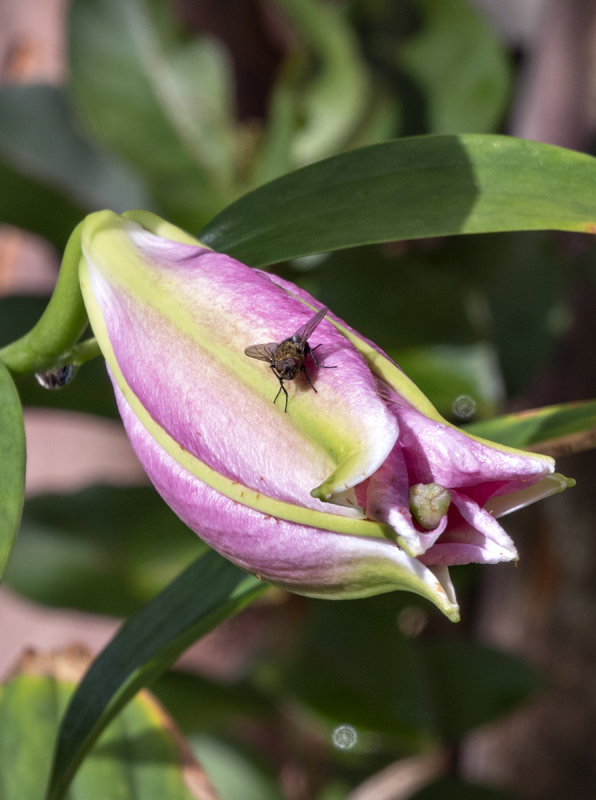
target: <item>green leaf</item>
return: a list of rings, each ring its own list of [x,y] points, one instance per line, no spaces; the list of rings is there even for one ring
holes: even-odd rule
[[[357,730],[382,732],[407,751],[427,745],[436,732],[431,697],[422,659],[415,645],[399,632],[396,624],[401,604],[406,608],[416,607],[409,600],[392,595],[338,603],[315,601],[310,604],[311,617],[298,655],[294,654],[282,676],[282,690],[291,692],[300,701],[334,724],[345,723],[354,726]]]
[[[426,104],[428,129],[433,133],[490,132],[498,125],[508,99],[511,70],[502,44],[480,10],[465,0],[417,0],[415,4],[422,13],[424,20],[422,30],[402,44],[398,60],[422,90]]]
[[[49,800],[62,798],[80,763],[107,724],[136,692],[158,676],[194,641],[228,617],[237,612],[268,587],[246,574],[213,552],[209,551],[196,561],[137,614],[126,621],[118,633],[91,666],[74,696],[61,725],[48,795]]]
[[[0,361],[0,517],[0,579],[3,577],[19,527],[24,498],[26,449],[22,407],[13,381],[4,364]]]
[[[426,663],[432,682],[432,692],[442,735],[451,740],[457,739],[472,729],[495,719],[520,705],[540,686],[537,674],[520,660],[503,652],[465,640],[436,642],[425,647]]]
[[[185,786],[182,770],[182,755],[171,729],[170,721],[150,697],[146,694],[136,698],[106,730],[76,777],[69,797],[96,800],[130,797],[166,800],[191,800],[192,795]],[[53,675],[50,659],[40,658],[42,674],[26,671],[0,686],[0,765],[0,800],[42,800],[46,789],[55,738],[61,715],[74,688],[72,682],[58,677],[61,667],[69,665],[69,656],[57,657]]]
[[[357,137],[366,144],[387,138],[386,132],[394,122],[393,105],[373,91],[369,75],[351,26],[346,22],[344,10],[312,0],[281,0],[280,8],[289,18],[296,41],[286,58],[271,93],[263,132],[256,155],[251,166],[250,182],[253,187],[293,169],[343,149]]]
[[[311,48],[316,69],[313,79],[305,86],[295,87],[298,108],[297,117],[303,121],[293,138],[291,146],[295,163],[308,163],[344,146],[364,114],[370,89],[366,66],[359,51],[357,40],[339,8],[310,0],[281,0],[280,4],[304,38],[301,48]]]
[[[262,766],[251,759],[239,749],[213,737],[201,736],[192,740],[193,750],[205,768],[217,792],[226,800],[284,800],[278,783],[273,775],[267,775]]]
[[[41,604],[66,607],[123,617],[136,611],[197,557],[200,541],[174,514],[151,487],[92,486],[69,494],[38,495],[28,499],[24,510],[20,533],[6,578],[8,585],[21,594]]]
[[[221,47],[212,39],[183,41],[172,12],[172,3],[154,0],[77,0],[72,4],[70,18],[70,83],[71,95],[83,122],[95,138],[104,143],[137,168],[147,180],[154,198],[164,213],[176,223],[192,228],[224,206],[230,200],[235,166],[233,159],[235,143],[233,136],[232,87],[229,66]]]
[[[453,420],[458,424],[475,416],[486,417],[494,414],[502,399],[502,385],[494,352],[482,342],[474,345],[440,345],[412,348],[389,354],[429,398],[442,415]]]
[[[46,783],[58,719],[58,691],[54,680],[49,677],[34,675],[22,675],[0,686],[0,717],[2,721],[0,728],[0,799],[5,800],[15,800],[26,797],[32,800],[41,800]]]
[[[414,137],[382,143],[335,156],[290,173],[247,194],[215,217],[198,235],[203,243],[252,265],[265,265],[304,255],[376,242],[457,234],[520,230],[554,229],[593,233],[596,229],[596,158],[545,144],[501,136],[465,135]]]
[[[548,453],[555,452],[559,455],[593,447],[596,441],[596,401],[560,404],[527,411],[518,412],[487,420],[478,421],[464,427],[467,432],[516,448],[526,448]]]
[[[282,276],[297,283],[315,295],[358,330],[388,352],[440,342],[459,344],[473,342],[477,334],[467,315],[465,286],[460,269],[454,270],[444,256],[444,247],[426,252],[414,247],[398,253],[387,252],[392,248],[373,245],[297,260],[284,269]],[[398,269],[405,279],[395,279]]]
[[[518,796],[505,791],[474,783],[469,783],[453,777],[446,777],[433,782],[409,797],[409,800],[453,800],[519,800]]]
[[[139,180],[112,155],[101,152],[81,135],[64,93],[61,89],[47,85],[13,86],[0,86],[0,158],[25,176],[33,177],[43,186],[50,187],[59,193],[67,202],[71,202],[83,211],[110,207],[116,211],[145,206],[148,201]]]
[[[67,198],[58,189],[48,186],[8,164],[0,162],[0,221],[25,229],[43,237],[52,243],[58,251],[62,249],[74,227],[80,220],[84,212],[78,205]]]
[[[443,268],[451,263],[460,283],[460,294],[465,300],[470,317],[474,319],[477,336],[489,340],[495,349],[508,396],[520,395],[542,369],[551,352],[554,340],[561,334],[561,321],[568,316],[564,281],[570,277],[568,262],[554,235],[543,231],[455,237],[446,243],[447,264],[443,261]]]

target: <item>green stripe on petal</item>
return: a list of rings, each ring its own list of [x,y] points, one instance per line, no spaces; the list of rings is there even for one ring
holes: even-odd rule
[[[501,517],[541,500],[575,486],[575,480],[564,476],[558,472],[545,476],[539,481],[531,486],[518,491],[493,497],[485,504],[485,509],[497,518]]]
[[[263,364],[246,359],[243,346],[231,346],[230,336],[219,336],[221,311],[216,311],[213,323],[197,324],[196,312],[172,286],[173,280],[165,270],[153,269],[131,239],[140,224],[151,233],[167,236],[168,240],[198,246],[198,241],[149,212],[129,212],[124,218],[104,210],[87,216],[83,233],[83,248],[93,266],[96,254],[101,254],[97,267],[109,285],[132,299],[175,327],[175,334],[186,338],[190,346],[209,356],[222,381],[228,376],[239,385],[233,391],[250,392],[271,406],[272,381],[264,380]],[[315,451],[326,454],[330,474],[316,498],[329,500],[361,482],[379,467],[393,444],[388,435],[378,437],[369,428],[380,413],[386,429],[390,422],[396,430],[392,417],[372,393],[379,406],[374,417],[370,415],[367,425],[357,425],[353,407],[344,410],[340,397],[335,398],[333,385],[320,394],[327,402],[314,404],[305,396],[293,398],[291,413],[283,419],[283,426],[292,426],[301,440],[310,442]],[[203,301],[208,316],[211,302],[216,308],[218,296]],[[86,292],[86,302],[93,303],[92,293]],[[116,357],[110,365],[113,373]],[[228,331],[234,327],[231,319]],[[110,339],[106,331],[105,341]],[[105,342],[100,342],[105,351]]]
[[[198,245],[210,249],[207,245],[202,244],[199,240],[192,236],[182,229],[168,222],[154,213],[143,210],[132,210],[123,213],[121,216],[125,219],[130,220],[137,223],[147,230],[156,235],[167,239],[185,244]],[[101,214],[110,214],[113,212],[97,212]]]
[[[449,427],[457,430],[476,442],[502,452],[512,454],[522,455],[527,458],[532,457],[554,466],[554,459],[550,456],[518,449],[482,438],[462,430],[442,417],[430,401],[402,370],[383,354],[377,350],[356,334],[334,319],[329,320],[351,343],[366,359],[372,372],[390,386],[413,407],[429,418]]]
[[[389,359],[355,333],[328,316],[328,319],[365,358],[374,374],[391,386],[415,408],[430,418],[451,427],[456,427],[442,417],[424,393]],[[131,211],[123,214],[124,217],[135,221],[155,234],[184,243],[205,245],[185,232],[154,214],[144,211]],[[313,491],[313,496],[326,499],[336,491],[341,491],[342,477],[339,471],[336,480],[332,480],[333,475]],[[506,453],[519,453],[523,451],[482,438],[471,433],[465,432],[471,439]],[[532,456],[554,464],[554,460],[548,456],[533,452]]]
[[[91,288],[91,281],[86,262],[82,258],[80,267],[81,287],[91,324],[113,377],[134,413],[153,439],[187,471],[212,488],[234,501],[273,517],[334,532],[395,541],[395,534],[389,526],[373,521],[353,518],[317,511],[272,498],[228,478],[208,466],[182,447],[153,419],[127,383],[118,365],[108,334],[103,315]]]

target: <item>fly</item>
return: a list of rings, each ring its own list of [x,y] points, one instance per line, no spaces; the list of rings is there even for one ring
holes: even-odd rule
[[[279,343],[273,342],[248,346],[244,352],[246,356],[268,362],[271,369],[279,381],[280,387],[273,402],[274,404],[282,391],[285,396],[285,412],[287,412],[288,394],[283,382],[293,380],[300,372],[304,373],[308,383],[316,393],[316,390],[309,377],[305,364],[306,356],[310,355],[316,367],[335,368],[336,365],[326,366],[319,363],[316,358],[314,352],[320,345],[310,348],[308,340],[327,312],[327,308],[323,308],[291,336]]]

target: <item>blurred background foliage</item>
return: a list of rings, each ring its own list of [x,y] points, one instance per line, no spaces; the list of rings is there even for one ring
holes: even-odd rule
[[[400,136],[432,133],[507,132],[527,55],[521,42],[508,40],[480,4],[467,0],[345,0],[179,1],[159,0],[72,0],[67,9],[67,79],[60,85],[3,82],[0,91],[0,221],[44,238],[60,253],[72,228],[88,211],[145,207],[196,233],[222,208],[249,190],[288,171],[340,151]],[[474,600],[480,591],[477,571],[472,567],[454,571],[465,620],[456,632],[413,596],[395,594],[358,602],[326,603],[273,594],[261,609],[266,623],[248,620],[247,629],[261,642],[232,677],[170,673],[155,687],[224,798],[341,800],[369,776],[405,756],[448,747],[448,778],[415,797],[507,797],[511,795],[464,783],[458,758],[464,737],[526,701],[541,685],[535,672],[516,658],[475,642]],[[552,402],[575,398],[576,387],[559,384],[549,396],[548,367],[574,323],[571,287],[578,281],[593,282],[593,252],[576,239],[542,232],[462,237],[365,247],[278,265],[277,271],[308,289],[394,357],[448,418],[460,423],[486,418],[532,401]],[[8,586],[41,604],[120,616],[131,614],[199,554],[201,545],[149,489],[94,486],[76,492],[30,497],[7,578]],[[44,392],[30,377],[18,383],[24,404],[73,410],[110,417],[118,415],[102,363],[87,364],[61,393]],[[31,328],[46,298],[15,295],[0,298],[0,340],[7,343]],[[358,738],[344,749],[333,732],[340,726],[353,726]]]
[[[215,3],[174,3],[163,0],[75,0],[70,7],[68,35],[68,78],[65,86],[4,84],[0,89],[0,174],[7,189],[0,198],[0,219],[46,237],[61,251],[69,232],[85,213],[98,208],[147,208],[196,233],[212,216],[248,190],[287,171],[343,150],[403,135],[429,133],[500,132],[513,86],[514,58],[480,9],[467,0],[332,3],[308,0],[234,4],[219,12]],[[302,284],[403,362],[448,418],[453,416],[453,399],[464,393],[476,399],[476,413],[488,417],[500,408],[505,398],[519,393],[541,368],[553,339],[565,323],[564,295],[560,289],[562,255],[555,239],[544,234],[513,234],[366,248],[284,266],[284,274]],[[88,376],[95,387],[100,377],[82,374],[70,393],[56,400],[31,386],[24,388],[25,401],[41,405],[57,402],[113,415],[106,382],[102,391],[82,391]],[[4,342],[27,329],[40,305],[20,298],[3,300],[1,322]],[[519,282],[518,291],[510,292],[512,274]]]

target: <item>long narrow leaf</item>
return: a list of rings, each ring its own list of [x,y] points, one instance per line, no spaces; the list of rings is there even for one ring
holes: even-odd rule
[[[480,135],[408,137],[359,149],[326,159],[288,174],[249,193],[216,216],[199,234],[202,243],[256,266],[269,264],[294,257],[377,242],[456,234],[522,230],[554,229],[596,233],[596,158],[545,144],[502,136]]]
[[[134,694],[164,671],[194,641],[228,617],[237,612],[267,587],[210,550],[196,561],[137,614],[125,622],[119,632],[93,663],[74,695],[61,725],[48,793],[49,800],[62,798],[82,760],[107,724]]]
[[[0,580],[4,573],[19,526],[24,499],[25,481],[25,464],[26,456],[23,417],[20,400],[13,381],[4,364],[0,360]]]
[[[596,442],[596,401],[566,403],[514,413],[473,423],[465,427],[468,432],[494,440],[513,447],[530,449],[557,457],[592,448]]]
[[[208,780],[199,765],[180,749],[179,735],[171,718],[148,692],[141,692],[108,727],[76,776],[69,797],[87,800],[103,800],[123,797],[123,786],[128,798],[158,798],[164,800],[197,800],[199,794],[189,791],[184,778],[200,779],[204,785]],[[45,794],[55,737],[62,713],[74,689],[74,679],[84,657],[74,648],[52,653],[26,653],[20,661],[17,673],[0,686],[0,796],[1,800],[42,800]],[[213,793],[200,794],[201,800],[216,800]]]

